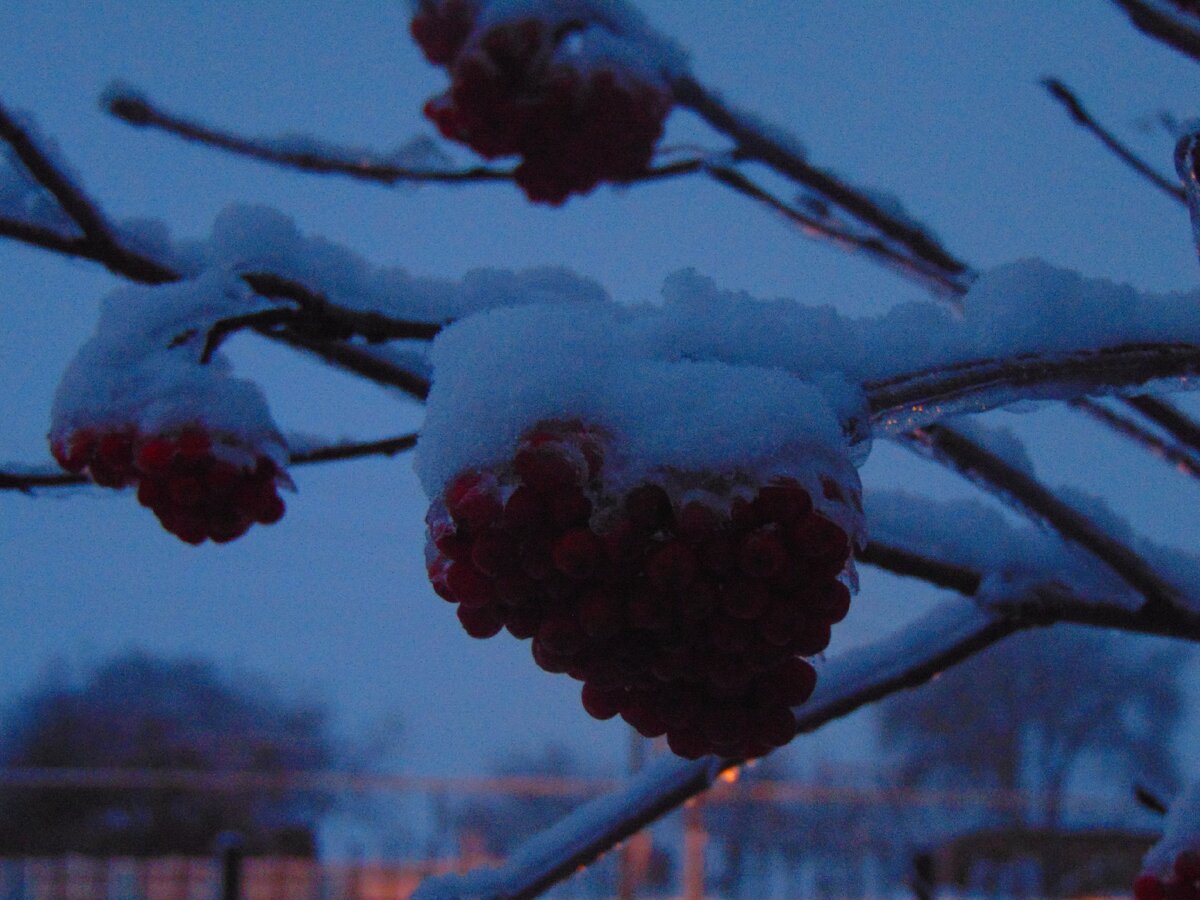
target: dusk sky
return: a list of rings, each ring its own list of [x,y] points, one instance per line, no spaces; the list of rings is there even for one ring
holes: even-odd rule
[[[265,204],[293,217],[304,232],[342,243],[379,265],[401,265],[415,275],[456,278],[471,268],[563,265],[596,279],[620,302],[653,301],[666,275],[691,266],[726,287],[867,315],[923,296],[920,288],[863,260],[810,241],[763,209],[699,177],[595,193],[556,210],[530,206],[513,186],[390,188],[274,169],[123,124],[100,111],[97,100],[111,81],[127,81],[170,110],[249,135],[301,134],[384,152],[432,128],[421,116],[421,103],[446,83],[407,37],[407,5],[397,0],[331,4],[292,1],[98,4],[16,1],[0,5],[0,101],[31,115],[114,219],[160,218],[176,237],[201,237],[229,203]],[[281,687],[327,703],[344,730],[357,735],[398,717],[403,725],[393,766],[419,774],[471,774],[508,750],[561,741],[600,770],[623,764],[627,734],[617,722],[597,723],[580,709],[577,683],[536,669],[526,646],[506,637],[473,642],[427,585],[422,563],[425,500],[407,456],[299,469],[284,521],[223,547],[182,545],[130,496],[97,489],[0,497],[0,702],[60,662],[77,670],[126,648],[207,658],[264,673]],[[1168,171],[1173,142],[1156,117],[1198,115],[1196,65],[1135,31],[1114,4],[1098,0],[1005,3],[638,0],[649,20],[688,49],[700,80],[801,137],[815,162],[860,185],[894,194],[959,256],[982,269],[1028,256],[1153,291],[1193,289],[1199,273],[1185,212],[1123,167],[1073,124],[1037,83],[1057,74],[1140,152]],[[59,374],[94,326],[99,299],[119,283],[99,266],[0,241],[0,286],[7,314],[0,332],[0,380],[6,399],[0,463],[46,464],[49,409]],[[1194,551],[1200,486],[1061,407],[988,416],[1025,437],[1042,478],[1101,494],[1146,537]],[[421,408],[406,398],[343,376],[252,336],[229,344],[239,372],[260,382],[285,430],[368,440],[420,428]],[[831,654],[882,635],[943,597],[930,589],[867,569],[850,618],[835,629]],[[867,487],[918,490],[940,497],[978,495],[968,485],[881,441],[861,473]],[[869,758],[870,719],[861,716],[783,751],[792,758]],[[674,114],[666,141],[714,148],[725,145],[686,114]],[[1182,769],[1200,775],[1195,756]]]

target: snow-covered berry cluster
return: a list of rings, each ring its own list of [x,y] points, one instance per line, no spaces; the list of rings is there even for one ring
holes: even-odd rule
[[[155,513],[164,528],[189,544],[199,544],[208,539],[221,544],[240,537],[254,524],[274,524],[284,515],[285,506],[277,491],[280,483],[286,483],[286,476],[270,456],[251,453],[231,435],[213,434],[196,424],[167,433],[147,434],[130,427],[101,430],[82,428],[51,440],[51,451],[66,471],[86,474],[98,485],[117,489],[136,485],[138,501]]]
[[[633,47],[612,31],[582,18],[543,16],[525,9],[502,15],[477,0],[421,0],[410,25],[414,37],[432,63],[446,67],[452,80],[449,90],[427,102],[424,112],[447,138],[464,143],[486,158],[521,156],[514,178],[532,201],[559,205],[574,193],[587,193],[603,181],[624,182],[645,173],[673,102],[668,87]]]
[[[525,434],[512,458],[501,465],[467,471],[452,480],[429,510],[428,572],[437,594],[456,605],[462,627],[475,638],[489,638],[505,628],[518,639],[531,638],[533,659],[545,670],[582,680],[582,703],[590,715],[603,720],[619,714],[644,736],[666,736],[671,749],[680,756],[759,756],[790,741],[797,726],[790,708],[806,700],[816,684],[815,670],[804,658],[825,650],[832,626],[847,614],[851,593],[840,577],[850,563],[851,542],[844,528],[814,509],[812,494],[794,478],[670,472],[616,489],[606,482],[606,458],[613,450],[606,432],[577,421],[543,422]],[[843,490],[830,478],[822,489],[841,496]],[[837,499],[857,507],[858,497]]]
[[[1170,874],[1165,877],[1153,872],[1142,873],[1134,882],[1134,900],[1200,900],[1200,850],[1184,850],[1175,857]]]

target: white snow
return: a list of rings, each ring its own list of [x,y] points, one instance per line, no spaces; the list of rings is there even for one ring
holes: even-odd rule
[[[133,427],[146,434],[168,432],[196,423],[218,436],[224,452],[233,461],[248,463],[257,455],[268,455],[281,465],[286,463],[286,447],[259,388],[250,381],[233,377],[228,360],[218,352],[207,366],[199,362],[209,327],[219,320],[264,307],[233,274],[214,270],[199,278],[158,287],[125,287],[106,297],[95,335],[82,346],[61,379],[53,404],[50,437],[54,442],[81,428],[105,430]]]
[[[826,473],[857,492],[858,486],[839,419],[819,388],[778,369],[685,358],[663,358],[643,332],[644,319],[656,317],[653,308],[623,309],[612,305],[591,307],[535,306],[498,310],[468,318],[445,331],[432,350],[435,378],[418,447],[417,470],[429,495],[436,496],[450,479],[463,470],[498,465],[513,453],[522,434],[540,421],[577,418],[608,431],[614,437],[602,477],[613,491],[670,472],[708,473],[736,482],[743,477],[761,482],[785,473],[806,483],[819,500],[819,476]]]
[[[1166,821],[1162,838],[1148,853],[1144,862],[1145,870],[1166,878],[1171,874],[1173,862],[1178,854],[1186,850],[1200,852],[1200,781],[1196,781],[1172,804]]]
[[[519,272],[491,269],[470,270],[460,281],[413,276],[404,268],[377,266],[347,248],[320,237],[303,234],[290,217],[268,207],[233,205],[221,211],[207,240],[181,243],[175,256],[186,270],[197,273],[214,266],[242,272],[265,271],[295,280],[340,306],[361,311],[374,311],[402,319],[437,323],[491,307],[528,303],[596,303],[608,301],[608,294],[595,282],[558,267],[541,267]]]

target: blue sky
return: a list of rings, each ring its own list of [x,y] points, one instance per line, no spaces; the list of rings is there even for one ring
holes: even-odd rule
[[[431,129],[420,117],[421,103],[444,84],[408,39],[404,3],[369,0],[351,5],[301,1],[84,4],[53,1],[0,5],[0,99],[35,116],[113,217],[159,217],[180,237],[205,234],[217,212],[233,201],[268,204],[294,217],[302,228],[419,275],[454,277],[473,267],[562,264],[595,278],[621,301],[653,300],[666,274],[692,266],[726,286],[866,314],[921,296],[917,288],[869,264],[805,240],[764,211],[696,178],[592,195],[557,210],[531,208],[512,187],[388,189],[271,169],[126,126],[101,113],[96,100],[112,79],[127,80],[167,107],[249,134],[307,133],[332,141],[386,149]],[[700,79],[801,136],[815,161],[858,183],[896,194],[961,256],[981,268],[1029,256],[1156,291],[1195,287],[1197,269],[1184,213],[1119,166],[1042,94],[1038,78],[1058,74],[1144,154],[1168,168],[1172,141],[1153,124],[1156,113],[1195,114],[1196,66],[1135,32],[1111,3],[1013,1],[1001,4],[881,3],[647,0],[638,4],[655,24],[690,49]],[[591,721],[579,707],[575,683],[537,671],[524,646],[507,639],[471,642],[425,584],[421,561],[424,501],[406,457],[304,469],[285,521],[226,547],[193,549],[174,541],[129,497],[96,491],[0,499],[0,692],[16,692],[57,659],[78,666],[132,645],[164,653],[197,653],[264,672],[275,681],[328,702],[351,732],[397,715],[405,722],[397,763],[410,771],[453,774],[479,770],[497,752],[557,739],[603,767],[619,765],[626,744],[618,726]],[[116,284],[102,269],[0,242],[0,290],[7,316],[0,332],[0,381],[7,399],[0,461],[43,462],[50,403],[59,373],[94,324],[98,299]],[[1100,493],[1150,537],[1188,548],[1200,487],[1059,409],[993,417],[1028,438],[1041,475]],[[231,343],[240,371],[261,381],[284,428],[333,436],[375,437],[416,428],[421,410],[407,400],[327,371],[250,337]],[[935,599],[928,590],[868,572],[851,617],[836,633],[834,652],[893,627]],[[944,497],[970,490],[895,448],[879,445],[862,473],[867,486],[920,488]],[[867,739],[869,721],[845,725],[791,754]],[[677,113],[668,139],[719,147],[719,140]]]

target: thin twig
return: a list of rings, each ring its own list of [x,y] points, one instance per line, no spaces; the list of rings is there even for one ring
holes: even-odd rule
[[[1200,426],[1188,416],[1166,400],[1148,395],[1140,395],[1123,400],[1126,404],[1165,430],[1174,438],[1188,448],[1200,453]]]
[[[1089,114],[1075,93],[1060,80],[1050,77],[1041,82],[1051,96],[1063,105],[1070,114],[1074,121],[1098,139],[1115,155],[1132,169],[1174,200],[1186,205],[1186,196],[1182,187],[1172,179],[1163,175],[1138,156]]]
[[[269,332],[268,336],[287,345],[310,353],[330,364],[361,376],[380,385],[397,388],[418,400],[425,401],[431,387],[428,379],[381,358],[366,348],[343,343],[314,340],[284,329]]]
[[[294,452],[289,455],[289,465],[299,466],[380,456],[391,457],[416,447],[417,438],[415,432],[367,442],[341,442]],[[0,471],[0,491],[9,490],[31,493],[36,489],[71,487],[92,484],[86,475],[59,472],[48,466],[39,470],[22,473]]]
[[[1070,402],[1072,407],[1097,420],[1139,444],[1150,453],[1166,461],[1181,473],[1196,478],[1200,478],[1200,461],[1192,452],[1177,445],[1170,444],[1136,422],[1089,398],[1080,398]]]
[[[244,273],[240,277],[259,295],[272,299],[286,299],[296,303],[306,316],[291,323],[293,330],[311,337],[321,337],[332,340],[345,340],[352,336],[361,336],[370,343],[380,343],[392,340],[432,340],[444,327],[443,323],[401,320],[373,311],[361,311],[338,306],[332,303],[323,295],[296,281],[267,272]]]
[[[62,210],[79,226],[94,258],[119,274],[134,273],[132,277],[145,283],[164,283],[177,280],[177,274],[151,258],[129,251],[115,235],[115,231],[98,207],[41,149],[4,106],[0,103],[0,139],[9,145],[33,178],[54,196]]]
[[[958,298],[968,290],[962,279],[947,276],[943,270],[930,266],[922,260],[899,252],[879,238],[859,235],[822,221],[781,200],[732,167],[711,163],[705,166],[705,171],[716,181],[755,201],[765,205],[800,227],[805,236],[815,239],[828,241],[843,250],[861,251],[878,263],[920,283],[932,293],[952,301],[957,308],[962,309]]]
[[[924,553],[872,540],[855,555],[857,562],[881,568],[898,575],[917,578],[937,587],[948,589],[969,596],[978,593],[984,575],[978,571],[962,565],[933,558]]]
[[[106,100],[106,109],[115,116],[132,125],[155,128],[183,139],[278,166],[316,174],[334,174],[389,185],[400,183],[457,183],[510,182],[514,181],[514,169],[477,166],[460,169],[421,168],[384,163],[373,160],[355,160],[309,151],[291,151],[272,146],[270,141],[257,140],[213,128],[189,119],[168,113],[136,93],[115,93]],[[703,164],[700,159],[688,159],[655,167],[622,183],[657,180],[697,172]]]
[[[834,176],[811,165],[791,147],[749,123],[691,77],[684,76],[674,80],[672,87],[675,98],[681,105],[694,111],[712,127],[734,140],[738,150],[745,158],[758,160],[820,195],[897,244],[904,246],[916,257],[942,270],[951,278],[968,274],[968,267],[949,253],[929,234],[918,226],[891,215],[865,195]]]
[[[1153,610],[1182,607],[1177,589],[1162,579],[1154,567],[1133,550],[1104,530],[1093,521],[1063,501],[1029,474],[1008,463],[967,437],[944,425],[928,425],[905,437],[903,443],[937,459],[969,479],[985,485],[1035,521],[1047,523],[1062,537],[1083,547],[1146,598],[1146,606]]]
[[[1144,33],[1170,46],[1195,60],[1200,61],[1200,21],[1193,16],[1187,16],[1180,10],[1169,9],[1162,0],[1113,0],[1117,5],[1123,8],[1135,26]]]

